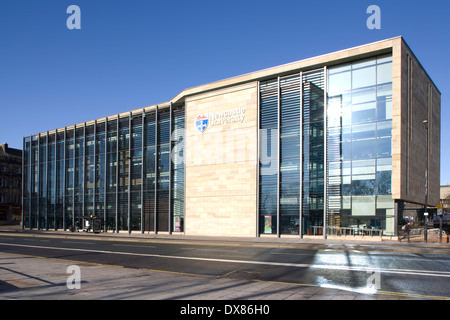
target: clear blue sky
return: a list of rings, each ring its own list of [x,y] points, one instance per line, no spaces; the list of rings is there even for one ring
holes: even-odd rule
[[[165,1],[133,0],[0,0],[0,143],[8,142],[11,147],[22,148],[22,138],[29,135],[155,104],[168,101],[184,89],[234,76],[396,36],[403,36],[442,93],[442,122],[441,183],[450,182],[450,141],[448,133],[450,122],[449,100],[450,84],[450,4],[448,0],[410,1],[400,0],[284,1],[249,0]],[[370,30],[366,27],[367,7],[373,3],[381,8],[381,30]],[[74,4],[81,8],[81,30],[67,30],[67,7]]]

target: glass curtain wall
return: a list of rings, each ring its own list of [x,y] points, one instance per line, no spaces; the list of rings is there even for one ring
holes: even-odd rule
[[[56,137],[56,133],[47,133],[48,139],[47,170],[47,224],[45,228],[54,229],[56,225],[55,220],[56,205],[55,198],[55,188],[56,184],[55,179],[55,172],[56,164],[55,166]],[[27,214],[31,217],[31,207],[29,207]],[[31,176],[31,169],[27,174]],[[32,228],[30,224],[29,228]]]
[[[143,179],[144,187],[143,185],[144,197],[144,222],[143,220],[144,227],[144,231],[155,231],[155,198],[156,176],[156,113],[145,114],[144,125],[144,174]]]
[[[55,215],[55,229],[60,229],[64,227],[65,216],[64,207],[64,183],[65,171],[64,173],[65,165],[65,130],[58,130],[56,134],[56,175],[55,173],[56,178],[55,182],[56,186],[56,190],[55,194],[56,198]]]
[[[279,144],[278,133],[278,100],[279,92],[278,79],[274,79],[260,83],[260,121],[259,119],[260,139],[259,190],[259,229],[262,234],[278,234],[278,149]]]
[[[325,142],[324,135],[324,101],[325,97],[324,90],[325,85],[324,80],[324,69],[307,72],[303,74],[303,115],[302,119],[303,125],[303,138],[302,155],[303,159],[302,195],[302,233],[306,235],[322,235],[324,223],[323,219],[324,215],[324,185],[325,151],[324,146]]]
[[[131,137],[130,148],[131,152],[130,157],[130,168],[131,170],[130,175],[131,179],[130,184],[130,196],[131,230],[141,230],[142,212],[142,148],[143,150],[142,141],[143,119],[142,114],[133,117],[131,121]]]
[[[46,169],[47,144],[46,137],[39,137],[39,154],[38,156],[39,160],[38,193],[38,204],[39,208],[38,225],[45,228],[46,224],[47,199],[47,193]]]
[[[82,228],[85,221],[94,217],[101,219],[103,231],[125,231],[184,232],[184,167],[183,154],[185,122],[185,113],[183,104],[175,108],[171,106],[163,109],[119,116],[24,138],[23,184],[23,219],[25,228],[54,229]]]
[[[180,232],[184,230],[184,210],[185,206],[184,197],[185,178],[184,163],[184,143],[185,113],[183,108],[180,108],[173,111],[172,118],[171,155],[171,211],[173,215],[172,226],[172,231],[176,232]]]
[[[95,189],[94,191],[95,167],[95,125],[86,126],[86,133],[85,138],[86,142],[85,149],[85,166],[84,168],[85,172],[84,199],[85,203],[84,205],[85,211],[85,215],[90,217],[91,215],[95,215],[94,208],[94,197]]]
[[[72,129],[66,129],[65,150],[65,191],[64,195],[65,199],[64,203],[65,213],[65,225],[68,226],[73,225],[74,213],[74,157],[75,147],[74,130]]]
[[[261,234],[312,234],[316,231],[321,232],[323,226],[324,204],[324,68],[269,80],[260,83],[259,128],[260,151],[259,184],[259,229]]]
[[[301,148],[301,89],[300,74],[291,76],[280,78],[280,112],[279,117],[280,151],[279,155],[280,163],[279,173],[280,177],[279,186],[279,222],[281,234],[299,234],[300,220],[300,196]]]
[[[105,174],[106,166],[106,122],[96,124],[95,131],[96,136],[95,141],[95,167],[94,178],[95,182],[94,191],[94,216],[104,219],[105,215],[105,184],[106,178]]]
[[[107,128],[106,139],[106,177],[106,215],[104,219],[104,230],[115,231],[116,229],[116,220],[117,180],[117,147],[118,119],[108,119],[105,124]]]
[[[118,125],[118,149],[117,153],[118,167],[117,184],[118,182],[117,205],[117,221],[116,228],[117,231],[124,230],[128,230],[128,221],[129,209],[128,205],[129,181],[129,162],[130,158],[129,153],[130,121],[129,117],[118,118],[119,127]]]
[[[156,201],[157,210],[160,214],[157,215],[157,229],[160,231],[169,231],[169,199],[170,159],[170,122],[171,118],[170,109],[166,109],[159,112],[158,113],[157,160],[157,168]]]
[[[330,226],[360,228],[381,228],[388,234],[394,231],[394,203],[391,190],[392,162],[392,57],[388,55],[329,68],[328,77],[328,163],[327,185],[328,201],[327,219]]]
[[[73,196],[74,206],[74,218],[76,225],[81,228],[83,226],[84,206],[84,152],[85,146],[84,139],[85,127],[80,125],[75,127],[75,136],[74,169],[74,192]],[[54,229],[58,229],[56,225]]]

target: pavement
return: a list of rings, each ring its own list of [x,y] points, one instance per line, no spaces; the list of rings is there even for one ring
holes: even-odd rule
[[[182,300],[314,300],[362,300],[393,299],[397,300],[412,298],[393,295],[371,295],[332,288],[328,288],[263,281],[254,281],[234,279],[225,277],[221,278],[139,269],[124,268],[111,266],[32,257],[0,253],[0,299],[41,300]],[[80,288],[68,289],[67,282],[71,283],[69,277],[75,273],[68,272],[68,267],[75,264],[80,267]]]
[[[241,279],[237,277],[215,277],[147,269],[135,269],[116,266],[86,263],[61,259],[53,259],[14,254],[0,253],[0,299],[39,300],[251,300],[391,300],[432,299],[443,298],[394,292],[355,290],[345,288]],[[384,241],[380,242],[339,240],[278,238],[242,238],[189,236],[153,234],[103,233],[99,234],[76,232],[23,230],[19,227],[0,227],[0,235],[12,234],[33,237],[96,238],[126,241],[167,242],[193,243],[207,245],[225,245],[309,248],[320,249],[383,251],[431,254],[450,254],[450,245],[437,243],[412,243],[393,241]],[[68,267],[75,265],[80,268],[80,288],[70,289],[68,283],[72,275]]]

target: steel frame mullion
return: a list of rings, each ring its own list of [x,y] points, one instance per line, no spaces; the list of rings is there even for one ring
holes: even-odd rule
[[[82,166],[83,170],[82,175],[83,184],[82,185],[82,214],[83,218],[86,216],[85,211],[85,196],[86,182],[86,150],[86,122],[84,122],[83,129],[83,157]]]
[[[129,143],[128,152],[128,200],[127,209],[128,213],[127,217],[128,233],[129,235],[131,232],[131,186],[132,188],[131,181],[131,168],[132,168],[131,164],[132,160],[131,155],[132,135],[133,132],[132,127],[132,112],[129,112],[129,134],[128,145]]]
[[[77,145],[76,140],[77,135],[76,134],[77,130],[76,129],[76,125],[74,125],[73,136],[73,171],[72,175],[73,179],[72,194],[72,204],[73,208],[72,210],[73,220],[76,226],[75,219],[76,221],[75,202],[76,204],[75,197],[75,187],[76,183],[75,177],[77,157],[76,146]]]
[[[32,228],[31,220],[32,216],[32,173],[33,175],[32,164],[33,147],[32,140],[32,135],[30,135],[30,142],[29,163],[29,167],[28,184],[30,192],[29,195],[29,206],[28,210],[29,226],[30,231]]]
[[[277,88],[277,140],[278,138],[277,147],[277,236],[279,239],[280,235],[280,161],[280,155],[281,139],[280,135],[281,113],[281,94],[280,81],[280,77],[278,77]]]
[[[108,181],[107,177],[108,169],[107,171],[108,163],[107,158],[108,146],[108,117],[106,117],[105,120],[105,132],[104,141],[105,145],[104,160],[104,211],[103,214],[104,218],[103,225],[103,229],[106,234],[107,231],[107,181]]]
[[[37,195],[37,207],[36,224],[37,230],[40,230],[40,196],[41,190],[40,185],[41,181],[40,176],[41,176],[40,167],[40,139],[41,135],[39,132],[38,137],[37,157],[37,174],[35,175],[37,178],[37,183],[34,184],[38,186]]]
[[[66,230],[66,182],[66,174],[67,170],[66,161],[66,155],[67,149],[66,151],[67,143],[67,127],[64,127],[64,143],[63,150],[64,154],[63,159],[64,163],[63,168],[63,230]],[[74,222],[72,222],[72,225],[74,225]]]
[[[22,165],[21,170],[21,191],[22,189],[21,198],[21,210],[22,224],[22,228],[20,229],[24,230],[25,227],[23,221],[24,223],[24,204],[25,188],[24,190],[25,184],[24,178],[25,166],[25,160],[26,140],[24,136],[23,139],[22,157],[21,162]]]
[[[54,187],[54,194],[53,192],[54,198],[54,229],[56,232],[57,228],[57,217],[56,213],[57,201],[57,182],[56,184],[57,178],[57,155],[58,131],[59,130],[55,129],[55,139],[54,158]]]
[[[256,232],[255,236],[259,238],[261,234],[260,225],[260,212],[259,208],[260,200],[260,184],[259,186],[260,180],[260,167],[261,163],[260,156],[260,140],[260,115],[261,117],[260,110],[261,95],[260,90],[260,81],[258,81],[257,84],[257,92],[258,96],[257,103],[257,155],[257,160],[256,187]]]
[[[29,166],[27,181],[27,185],[29,189],[28,210],[27,214],[29,223],[29,228],[31,231],[32,227],[32,222],[31,224],[32,218],[32,199],[33,189],[34,187],[32,183],[33,181],[32,177],[34,173],[33,166],[32,168],[33,146],[32,140],[33,138],[31,134],[29,137],[29,151],[28,168]]]
[[[300,172],[299,191],[299,208],[300,206],[299,215],[299,237],[303,239],[303,73],[301,70],[299,79],[300,85],[300,155],[299,168]]]
[[[53,191],[54,199],[54,230],[58,230],[57,223],[57,174],[58,170],[57,165],[58,143],[58,131],[59,130],[55,129],[55,135],[54,154],[54,184],[54,193]]]
[[[327,153],[328,141],[327,137],[328,133],[327,122],[328,124],[327,117],[327,94],[328,90],[327,85],[328,85],[327,80],[327,68],[325,65],[323,69],[324,85],[324,198],[323,203],[324,207],[323,220],[323,238],[326,239],[327,237],[327,214],[328,198],[327,200],[328,194],[327,189],[328,181],[327,183],[328,178],[327,171],[328,165],[327,161],[328,161]]]
[[[157,192],[159,171],[158,168],[158,151],[159,153],[158,142],[159,123],[158,115],[159,107],[157,104],[156,108],[155,119],[155,180],[154,187],[155,185],[154,194],[154,198],[155,196],[154,203],[154,233],[157,234],[157,215],[158,211],[157,209],[158,205]]]
[[[142,151],[141,152],[142,156],[141,157],[141,206],[141,232],[143,235],[144,231],[144,159],[145,151],[144,153],[145,143],[145,109],[142,109],[142,119],[141,140],[142,138],[141,147]]]
[[[118,216],[119,212],[118,208],[119,204],[119,192],[118,188],[119,184],[119,131],[120,127],[119,122],[120,124],[120,117],[118,113],[117,118],[116,131],[117,129],[116,136],[116,197],[115,202],[116,200],[115,217],[115,227],[117,234],[119,231],[119,220]]]
[[[48,217],[49,199],[48,195],[49,193],[48,191],[49,181],[48,165],[49,159],[49,133],[47,130],[46,135],[46,147],[47,145],[46,152],[46,160],[45,164],[46,172],[46,203],[45,222],[45,229],[48,230]]]
[[[169,234],[172,234],[172,204],[171,197],[172,195],[171,193],[172,180],[172,132],[173,110],[173,106],[172,102],[170,102],[169,111],[169,176],[168,207],[168,230]]]
[[[97,187],[96,189],[97,181],[97,120],[95,120],[94,123],[94,177],[93,182],[94,180],[93,193],[93,216],[95,217],[97,216],[96,211],[96,201]]]

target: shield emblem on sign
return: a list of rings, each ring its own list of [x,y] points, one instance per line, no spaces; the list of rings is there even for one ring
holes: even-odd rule
[[[195,121],[196,128],[202,133],[204,132],[208,125],[208,114],[205,114],[201,115],[197,115]]]

